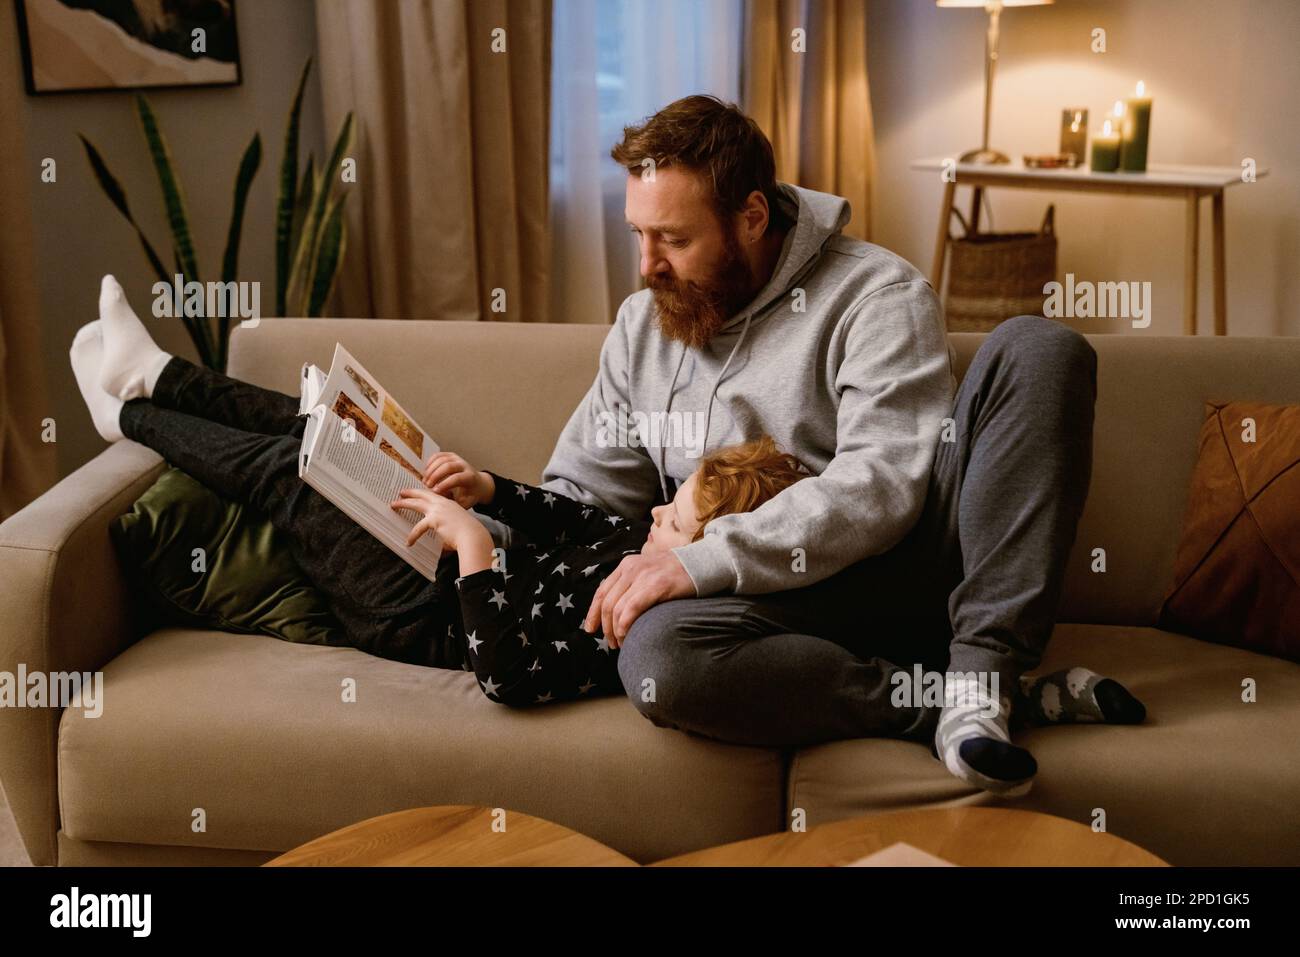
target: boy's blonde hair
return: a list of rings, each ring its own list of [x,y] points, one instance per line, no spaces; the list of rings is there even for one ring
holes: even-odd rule
[[[791,485],[811,474],[806,466],[795,456],[780,451],[771,436],[763,435],[757,439],[719,450],[703,458],[697,470],[697,483],[694,496],[699,525],[691,541],[700,540],[708,522],[722,515],[752,511]]]

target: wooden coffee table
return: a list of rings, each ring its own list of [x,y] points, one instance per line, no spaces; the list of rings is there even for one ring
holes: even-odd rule
[[[493,809],[470,806],[437,806],[400,811],[365,820],[313,840],[270,861],[265,866],[637,866],[637,862],[595,840],[553,822],[511,810],[504,811],[504,830],[494,830],[493,823],[500,818]]]
[[[1163,860],[1136,845],[1108,833],[1098,833],[1077,822],[1036,812],[1003,808],[965,807],[893,812],[829,823],[801,832],[784,832],[715,847],[656,862],[655,866],[841,866],[901,841],[953,864],[971,866],[1168,866]]]
[[[967,807],[893,812],[829,823],[801,832],[783,832],[709,848],[656,862],[653,866],[840,866],[901,842],[959,866],[1168,866],[1163,860],[1132,843],[1068,820],[1036,812],[1003,808]],[[500,813],[488,808],[458,805],[410,809],[375,817],[317,838],[268,862],[266,866],[638,866],[635,861],[593,839],[553,822],[515,811],[504,811],[505,830],[492,828]]]

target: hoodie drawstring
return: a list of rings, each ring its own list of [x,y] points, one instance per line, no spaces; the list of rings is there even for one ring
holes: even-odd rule
[[[665,419],[667,422],[667,414],[671,411],[671,407],[676,384],[686,355],[687,348],[683,343],[679,356],[679,361],[677,365],[670,385],[665,414]],[[660,452],[659,469],[661,488],[665,504],[669,502],[665,479],[665,445],[661,442]]]
[[[702,440],[701,455],[707,450],[707,442],[711,421],[711,414],[718,387],[730,365],[746,337],[753,313],[747,313],[741,333],[723,366],[715,378],[710,394]],[[661,443],[659,469],[661,481],[661,488],[666,503],[668,500],[665,477],[666,444]],[[683,344],[681,356],[670,387],[665,418],[670,410],[675,387],[686,353],[686,348]]]

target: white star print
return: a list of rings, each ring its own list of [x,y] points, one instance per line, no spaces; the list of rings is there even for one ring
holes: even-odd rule
[[[549,557],[549,552],[546,552],[539,555],[535,556],[535,560],[539,563]]]
[[[592,509],[588,507],[581,510],[581,517],[585,518],[589,516],[592,510]]]
[[[494,682],[490,676],[489,677],[486,683],[480,682],[480,684],[485,694],[495,696],[500,686]]]
[[[593,681],[588,680],[588,681],[579,687],[580,694],[585,694],[595,686]]]
[[[518,636],[522,642],[522,646],[527,647],[529,644],[528,637],[524,631],[519,631]]]
[[[552,695],[548,692],[543,695],[540,695],[536,698],[535,703],[539,704],[551,702],[553,699]]]
[[[561,611],[573,609],[573,604],[571,600],[571,595],[565,595],[561,594],[557,603],[557,606]]]
[[[608,516],[608,521],[613,525],[617,525],[622,519],[618,516]]]
[[[483,643],[482,641],[475,638],[476,632],[469,632],[466,637],[468,647],[471,652],[476,652],[477,646]]]
[[[612,649],[604,635],[602,635],[596,638],[597,649],[609,653]]]
[[[583,569],[581,573],[585,576],[588,576],[598,569],[599,565],[590,565]]]
[[[535,672],[541,670],[540,660],[535,660],[532,666],[529,667],[529,672]]]
[[[555,502],[555,496],[548,491],[543,493],[543,501],[549,506],[553,506]]]
[[[535,594],[539,594],[543,591],[544,587],[544,583],[539,582],[538,586],[535,591]]]
[[[531,618],[536,618],[541,616],[541,610],[543,606],[540,602],[532,606]]]
[[[562,574],[568,570],[568,566],[562,562],[553,570],[552,574]]]
[[[569,650],[568,646],[566,641],[555,641],[551,643],[554,645],[557,652],[561,651],[565,651]]]
[[[521,498],[526,500],[526,498],[530,490],[525,486],[516,484],[515,488],[516,492]]]
[[[494,589],[493,592],[493,597],[488,601],[491,603],[497,604],[498,610],[506,605],[507,603],[503,592],[499,592]]]

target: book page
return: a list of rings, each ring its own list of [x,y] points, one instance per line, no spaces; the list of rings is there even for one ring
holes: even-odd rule
[[[358,440],[369,443],[406,471],[417,482],[422,480],[425,462],[440,448],[430,435],[418,425],[379,383],[340,343],[336,347],[329,374],[320,393],[320,401],[342,420],[350,422]]]
[[[300,474],[304,480],[429,579],[434,579],[443,544],[441,538],[428,532],[412,546],[405,544],[409,533],[422,516],[411,510],[394,510],[389,506],[402,489],[416,487],[409,473],[363,438],[359,430],[348,428],[338,416],[322,405],[312,410],[300,458]]]

